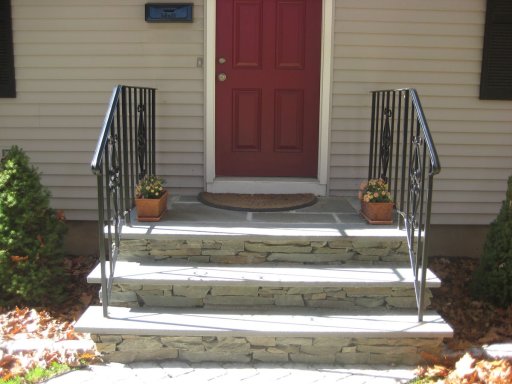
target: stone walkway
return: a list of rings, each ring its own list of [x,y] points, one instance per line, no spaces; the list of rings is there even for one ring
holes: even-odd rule
[[[317,366],[294,364],[226,364],[210,363],[194,364],[172,361],[162,362],[143,362],[124,365],[116,363],[105,365],[95,365],[83,370],[70,372],[50,380],[48,384],[141,384],[155,384],[164,383],[181,384],[220,383],[224,384],[237,383],[247,384],[284,383],[303,384],[316,383],[323,384],[332,383],[351,384],[374,383],[378,384],[397,383],[406,383],[414,378],[414,367],[354,366]]]

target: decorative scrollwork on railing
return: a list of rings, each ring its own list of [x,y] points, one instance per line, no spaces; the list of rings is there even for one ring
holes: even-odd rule
[[[390,157],[392,142],[392,137],[390,125],[390,119],[392,115],[392,112],[390,108],[385,108],[383,112],[385,119],[384,125],[382,133],[382,138],[380,146],[380,150],[381,172],[380,178],[387,182],[388,180],[387,174],[389,165]]]
[[[145,105],[141,104],[136,108],[139,114],[139,118],[137,128],[137,150],[138,158],[139,174],[138,176],[141,180],[147,173],[147,165],[146,161],[147,151],[147,131],[145,121]]]
[[[420,154],[423,143],[423,138],[419,136],[413,136],[412,141],[413,147],[411,155],[409,175],[410,181],[409,189],[411,209],[410,213],[411,217],[411,224],[414,228],[418,228],[419,225],[417,219],[420,204],[421,192],[423,187],[422,178],[423,171],[421,158]]]
[[[120,227],[120,218],[122,214],[121,209],[120,195],[121,181],[121,174],[120,176],[121,168],[118,161],[119,147],[120,144],[118,135],[114,134],[108,138],[109,167],[108,171],[108,184],[109,194],[112,198],[113,208],[112,217],[111,219],[116,229]]]

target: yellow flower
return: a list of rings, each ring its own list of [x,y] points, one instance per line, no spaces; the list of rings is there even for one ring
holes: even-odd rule
[[[379,178],[380,179],[371,179],[367,181],[363,181],[360,185],[360,189],[358,195],[360,199],[366,202],[384,202],[391,201],[391,195],[388,189],[388,184],[383,179]]]

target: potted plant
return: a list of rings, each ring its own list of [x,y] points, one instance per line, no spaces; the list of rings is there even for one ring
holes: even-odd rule
[[[167,207],[168,192],[164,188],[165,181],[160,177],[152,175],[146,175],[140,180],[136,186],[135,195],[135,201],[137,212],[137,220],[150,222],[159,221],[165,212]]]
[[[393,224],[393,212],[394,204],[391,198],[387,183],[382,179],[371,179],[360,184],[359,198],[361,202],[361,214],[369,224]]]

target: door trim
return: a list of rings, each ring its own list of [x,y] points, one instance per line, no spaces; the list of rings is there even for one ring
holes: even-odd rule
[[[330,148],[329,141],[331,110],[332,58],[333,22],[334,8],[334,0],[322,0],[321,68],[320,89],[319,132],[318,165],[317,179],[275,178],[264,178],[265,182],[258,178],[250,179],[246,178],[216,178],[215,173],[215,88],[216,80],[215,71],[216,65],[215,61],[216,53],[216,0],[205,1],[205,16],[206,20],[205,33],[205,149],[205,191],[219,193],[223,192],[240,193],[247,193],[247,187],[250,180],[255,181],[249,184],[254,188],[259,187],[258,191],[251,189],[252,193],[280,193],[283,189],[290,193],[300,192],[304,193],[308,192],[318,195],[327,195],[328,189],[328,173]]]

